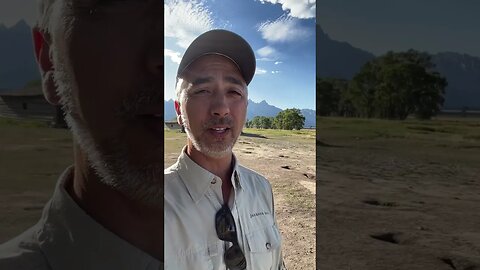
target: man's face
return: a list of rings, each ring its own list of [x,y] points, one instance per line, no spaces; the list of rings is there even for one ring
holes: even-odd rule
[[[108,1],[86,0],[57,1],[52,19],[56,26],[51,30],[53,38],[55,78],[68,114],[67,120],[74,133],[75,137],[104,182],[121,190],[129,196],[154,203],[163,201],[163,104],[163,38],[162,1]]]
[[[192,63],[182,75],[182,87],[184,87],[181,100],[180,111],[190,143],[197,150],[210,157],[219,158],[231,155],[233,146],[241,132],[245,121],[248,96],[246,84],[238,69],[234,63],[225,57],[217,55],[207,55],[201,57]]]

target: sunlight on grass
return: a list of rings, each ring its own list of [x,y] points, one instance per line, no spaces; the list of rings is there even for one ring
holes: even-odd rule
[[[11,126],[31,127],[48,127],[48,122],[45,121],[35,120],[18,119],[2,117],[0,115],[0,127]]]

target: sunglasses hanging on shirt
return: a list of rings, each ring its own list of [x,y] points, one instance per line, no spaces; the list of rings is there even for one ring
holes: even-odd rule
[[[242,270],[246,269],[246,260],[244,255],[241,249],[238,244],[237,234],[235,222],[232,214],[228,205],[223,205],[221,209],[216,213],[215,219],[215,223],[217,235],[219,239],[223,241],[231,242],[234,244],[225,252],[224,256],[225,264],[229,270]]]

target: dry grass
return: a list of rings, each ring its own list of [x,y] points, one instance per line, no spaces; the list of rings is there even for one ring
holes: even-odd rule
[[[51,196],[57,179],[64,169],[73,162],[71,136],[68,130],[48,128],[43,122],[15,120],[0,118],[0,217],[0,243],[13,237],[32,225],[39,219],[43,206]]]

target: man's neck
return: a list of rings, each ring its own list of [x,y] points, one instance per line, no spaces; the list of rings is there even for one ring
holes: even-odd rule
[[[232,162],[233,160],[233,155],[231,154],[221,158],[216,158],[210,157],[204,154],[199,151],[189,142],[187,146],[186,153],[193,161],[205,169],[222,179],[222,191],[224,203],[228,203],[229,198],[232,187],[231,178],[233,171],[234,167]]]
[[[189,143],[186,150],[187,155],[195,162],[202,167],[212,173],[222,178],[222,181],[229,180],[233,172],[233,167],[232,162],[233,158],[232,154],[219,158],[214,158],[206,155],[202,153],[196,149]]]
[[[163,262],[164,249],[163,247],[164,233],[164,221],[163,208],[156,207],[132,200],[120,192],[108,185],[103,183],[95,172],[90,166],[85,154],[76,143],[75,146],[75,153],[74,176],[73,183],[65,188],[79,206],[101,225],[136,247],[156,258]]]

